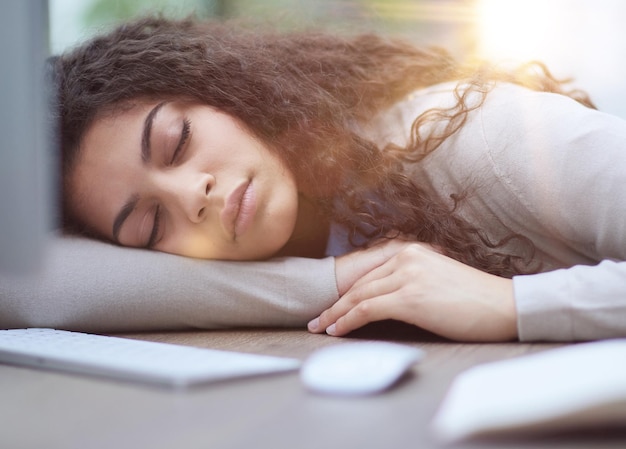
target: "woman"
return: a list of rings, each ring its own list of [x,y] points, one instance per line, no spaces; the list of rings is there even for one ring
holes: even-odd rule
[[[252,33],[225,25],[145,19],[121,27],[54,60],[58,89],[66,227],[126,246],[143,247],[196,258],[254,260],[279,255],[313,257],[337,255],[337,286],[342,299],[309,324],[310,331],[342,335],[368,322],[388,318],[404,320],[452,339],[485,341],[540,338],[555,303],[534,304],[535,291],[546,270],[576,291],[566,296],[566,309],[579,302],[601,310],[555,324],[561,339],[599,338],[624,333],[624,264],[607,261],[597,267],[575,267],[573,276],[554,269],[626,257],[619,226],[626,222],[626,206],[606,199],[606,192],[622,186],[625,170],[618,146],[626,132],[623,122],[585,108],[592,103],[577,91],[565,95],[564,86],[539,67],[507,73],[484,67],[460,67],[443,50],[424,50],[371,35],[348,38],[308,33],[282,35]],[[589,298],[590,285],[571,287],[570,277],[607,278],[600,283],[609,288],[600,300]],[[599,181],[586,163],[599,161],[610,171]],[[570,139],[571,125],[589,126],[589,131]],[[609,147],[604,154],[592,153],[600,136]],[[595,182],[574,188],[567,184],[571,174],[581,181]],[[570,328],[579,321],[586,323],[582,330]],[[377,243],[370,250],[348,251]],[[581,187],[588,196],[579,204]]]

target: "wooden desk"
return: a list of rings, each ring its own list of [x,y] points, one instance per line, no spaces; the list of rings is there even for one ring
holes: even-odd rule
[[[443,447],[430,434],[429,423],[454,376],[469,366],[555,347],[547,344],[459,344],[444,341],[411,328],[383,323],[355,334],[353,338],[371,338],[402,342],[424,348],[428,355],[405,380],[385,394],[363,398],[335,398],[312,395],[302,388],[296,373],[227,382],[176,392],[99,379],[0,365],[0,447],[10,449],[37,448],[89,449],[96,448],[117,449],[132,448],[167,449],[212,448],[246,449],[413,448],[426,449]],[[133,334],[127,337],[205,347],[304,358],[314,349],[343,340],[326,336],[312,335],[302,330],[252,330],[203,331]],[[453,446],[457,448],[626,448],[626,434],[619,431],[598,431],[579,435],[563,435],[531,440],[512,440],[484,443],[473,442]]]

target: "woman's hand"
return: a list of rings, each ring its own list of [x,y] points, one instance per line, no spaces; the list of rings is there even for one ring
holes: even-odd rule
[[[504,341],[517,339],[517,320],[511,280],[485,273],[440,254],[427,245],[400,241],[392,242],[348,255],[349,266],[355,267],[352,271],[353,276],[370,265],[370,270],[353,282],[347,278],[343,279],[345,285],[352,284],[343,293],[340,284],[340,271],[345,260],[341,261],[338,270],[338,285],[341,297],[335,304],[309,323],[309,331],[317,333],[325,332],[334,336],[342,336],[370,322],[393,319],[410,323],[432,332],[451,339],[463,341]]]
[[[374,269],[386,262],[400,251],[412,245],[417,244],[413,241],[406,241],[399,238],[393,239],[383,239],[378,243],[368,248],[357,250],[335,258],[335,272],[338,291],[341,298],[356,282]]]

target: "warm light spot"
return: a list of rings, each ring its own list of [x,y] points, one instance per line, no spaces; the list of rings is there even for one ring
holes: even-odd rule
[[[626,36],[623,25],[626,20],[626,3],[622,0],[475,0],[476,9],[477,51],[480,57],[501,62],[517,63],[530,60],[544,61],[556,76],[565,78],[574,77],[576,86],[588,91],[599,108],[626,118],[626,91],[624,80],[626,76],[626,62],[623,56],[626,52]]]
[[[564,29],[572,25],[565,20],[562,7],[564,3],[560,1],[534,0],[479,0],[478,5],[478,16],[479,52],[481,56],[490,59],[520,61],[536,58],[541,55],[545,54],[546,48],[563,36]]]

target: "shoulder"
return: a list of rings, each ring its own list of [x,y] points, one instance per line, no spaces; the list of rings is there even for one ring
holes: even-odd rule
[[[534,91],[514,84],[501,83],[492,89],[480,109],[480,121],[485,139],[493,141],[511,140],[518,145],[548,147],[566,143],[571,147],[578,143],[581,137],[591,135],[598,145],[602,142],[601,134],[623,134],[626,123],[623,119],[586,107],[566,95]],[[588,146],[590,142],[584,142]]]
[[[501,85],[490,92],[477,118],[485,148],[485,157],[489,159],[500,184],[528,211],[527,218],[537,221],[537,227],[545,238],[561,242],[557,252],[564,253],[568,247],[568,255],[559,257],[564,261],[599,260],[606,258],[622,260],[626,255],[626,249],[621,242],[626,231],[626,203],[616,192],[622,191],[626,185],[626,120],[584,106],[564,95],[533,91],[513,85]]]
[[[414,169],[415,180],[445,201],[452,194],[472,189],[475,195],[464,204],[467,216],[495,235],[502,229],[513,230],[543,243],[542,248],[561,264],[568,265],[575,261],[598,260],[603,257],[623,258],[626,250],[619,242],[626,231],[626,202],[614,193],[623,190],[626,180],[626,120],[588,108],[564,95],[534,91],[514,84],[498,83],[489,91],[480,106],[468,113],[466,121],[460,130],[447,139]],[[396,143],[403,145],[410,135],[412,123],[418,115],[433,108],[446,108],[456,104],[455,83],[448,83],[415,93],[378,118],[380,136],[385,133]],[[483,98],[467,96],[470,106]],[[432,126],[446,126],[444,122]]]
[[[411,125],[416,117],[430,110],[452,108],[458,103],[458,96],[463,95],[467,104],[471,107],[481,103],[480,107],[469,115],[468,126],[477,125],[476,121],[480,120],[487,136],[497,133],[499,140],[508,134],[501,135],[503,130],[516,131],[541,128],[544,134],[550,133],[555,138],[567,137],[579,132],[608,127],[624,127],[626,123],[623,119],[585,107],[566,95],[532,90],[522,86],[503,82],[495,83],[486,95],[484,103],[482,94],[475,92],[466,92],[469,86],[457,81],[439,84],[415,91],[389,108],[382,111],[367,123],[358,128],[368,136],[381,143],[391,140],[397,143],[405,143],[410,131]],[[572,123],[585,122],[585,126],[572,128]],[[522,138],[528,134],[523,132]]]

